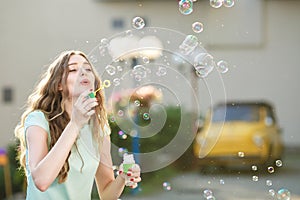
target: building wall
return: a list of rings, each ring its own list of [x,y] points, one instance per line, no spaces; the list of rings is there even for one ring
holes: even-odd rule
[[[286,1],[239,0],[233,8],[226,8],[214,9],[209,6],[209,1],[200,1],[195,3],[193,13],[187,17],[179,13],[176,1],[123,1],[115,2],[96,0],[82,1],[78,0],[26,1],[6,0],[1,2],[0,13],[0,51],[1,59],[0,88],[1,92],[0,113],[1,120],[0,147],[13,141],[13,129],[18,122],[28,95],[30,94],[41,73],[59,52],[68,49],[81,49],[88,52],[95,42],[104,37],[109,38],[120,32],[130,29],[131,19],[135,16],[141,16],[145,18],[148,26],[161,27],[187,34],[192,34],[191,25],[194,21],[200,21],[204,23],[204,31],[197,36],[207,50],[219,60],[223,59],[229,62],[231,71],[221,76],[212,76],[207,79],[207,84],[212,94],[201,98],[201,105],[204,110],[214,102],[224,99],[224,94],[226,99],[268,99],[275,105],[280,124],[284,131],[284,139],[287,145],[299,145],[300,115],[298,104],[300,100],[299,87],[299,60],[297,55],[300,50],[299,1],[286,0]],[[9,103],[3,102],[3,91],[10,87],[13,91],[13,101]],[[123,28],[113,28],[112,23],[113,19],[123,19],[124,24]],[[203,80],[198,80],[199,91],[207,94],[207,88],[203,87]]]

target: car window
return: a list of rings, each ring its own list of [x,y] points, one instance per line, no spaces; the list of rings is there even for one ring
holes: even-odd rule
[[[214,109],[212,115],[212,120],[213,122],[217,122],[226,121],[224,122],[233,121],[243,121],[252,122],[259,121],[259,107],[254,105],[229,105],[225,106],[219,106],[215,108]]]

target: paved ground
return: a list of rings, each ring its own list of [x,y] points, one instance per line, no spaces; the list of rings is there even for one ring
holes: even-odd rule
[[[300,200],[300,153],[295,152],[292,154],[287,154],[283,160],[283,165],[280,169],[275,169],[274,173],[261,173],[263,172],[256,173],[250,170],[246,170],[242,172],[236,171],[227,172],[222,171],[204,174],[201,174],[196,171],[183,173],[172,179],[169,182],[172,189],[168,191],[163,191],[163,185],[161,191],[147,196],[139,195],[129,195],[120,197],[123,200],[181,200],[205,200],[204,195],[204,190],[210,190],[215,198],[218,200],[274,200],[279,198],[270,195],[269,190],[273,190],[277,193],[278,189],[285,188],[292,194],[290,200]],[[22,196],[14,196],[13,200],[23,200]],[[256,175],[258,179],[257,181],[252,180],[254,175]],[[267,181],[272,183],[272,185],[268,186]],[[284,200],[289,200],[288,198]]]
[[[123,196],[121,200],[156,200],[160,199],[183,200],[181,199],[190,200],[204,200],[204,190],[210,190],[215,198],[219,200],[269,200],[280,199],[275,196],[275,197],[270,194],[269,190],[274,190],[277,194],[277,191],[283,188],[287,189],[291,194],[291,200],[300,200],[300,155],[294,154],[292,155],[287,155],[283,161],[283,166],[272,173],[254,172],[250,170],[246,170],[243,172],[235,171],[227,172],[221,171],[216,173],[202,174],[195,172],[190,172],[178,175],[177,177],[169,181],[172,188],[170,191],[166,191],[151,195],[152,196]],[[255,175],[259,178],[257,181],[252,180]],[[273,185],[269,185],[271,181]]]

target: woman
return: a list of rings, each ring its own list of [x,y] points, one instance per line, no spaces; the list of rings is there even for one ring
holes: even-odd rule
[[[112,160],[110,152],[110,130],[108,125],[105,107],[104,93],[101,90],[95,94],[95,98],[90,98],[88,94],[101,87],[101,81],[95,70],[84,53],[77,51],[67,51],[62,53],[49,67],[36,87],[33,93],[29,96],[26,109],[21,118],[21,122],[16,128],[15,133],[20,142],[19,157],[20,161],[26,172],[27,180],[27,194],[26,199],[56,199],[78,199],[83,200],[91,198],[91,193],[94,181],[95,180],[100,198],[104,200],[109,199],[118,199],[124,189],[125,183],[125,178],[131,181],[131,187],[134,189],[141,180],[140,175],[140,169],[138,165],[134,165],[127,174],[123,173],[119,170],[119,174],[115,179],[112,164]]]

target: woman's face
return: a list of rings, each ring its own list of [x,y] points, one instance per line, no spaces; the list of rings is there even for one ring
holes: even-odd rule
[[[94,91],[94,86],[95,78],[94,74],[92,70],[92,67],[83,56],[79,55],[72,55],[69,60],[68,64],[68,68],[69,72],[67,79],[67,86],[69,91],[70,97],[77,97],[83,92],[87,90],[91,90]]]

